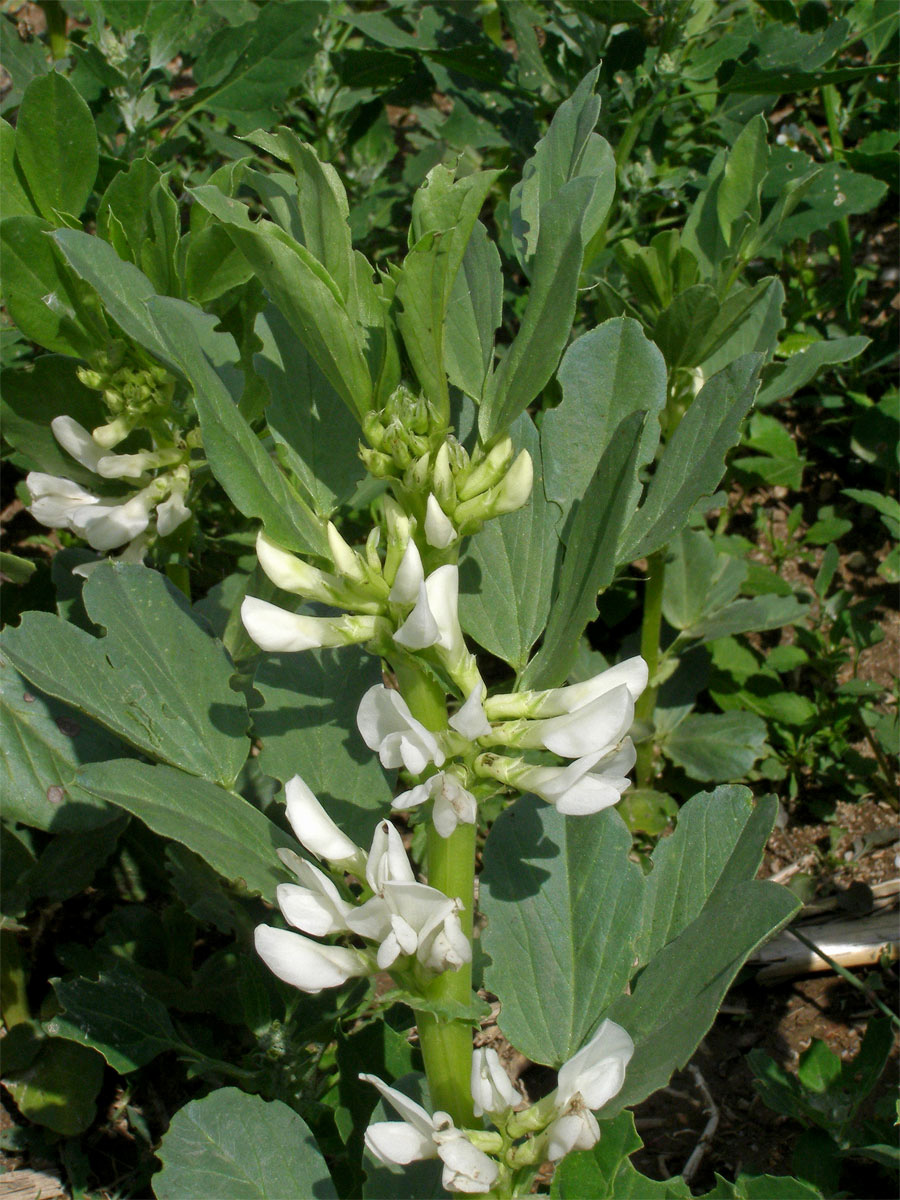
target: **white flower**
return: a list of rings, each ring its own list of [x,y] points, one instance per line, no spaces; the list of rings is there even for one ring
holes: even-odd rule
[[[486,716],[483,700],[485,688],[483,681],[479,678],[472,689],[465,702],[455,714],[449,718],[449,725],[463,736],[472,741],[491,733],[491,726]]]
[[[555,1102],[558,1115],[549,1128],[548,1159],[556,1161],[572,1150],[590,1149],[599,1140],[600,1130],[592,1111],[599,1109],[620,1091],[624,1083],[626,1068],[634,1052],[634,1043],[625,1029],[610,1020],[604,1020],[591,1041],[573,1056],[559,1071]]]
[[[390,602],[400,604],[414,604],[419,596],[419,590],[424,581],[424,572],[420,554],[414,540],[410,536],[396,572],[389,596]]]
[[[364,562],[342,536],[332,522],[328,521],[326,530],[332,560],[338,573],[357,583],[365,583],[369,580]]]
[[[51,421],[51,429],[56,440],[70,455],[77,462],[92,472],[99,473],[98,466],[101,459],[107,456],[107,450],[94,440],[90,433],[70,416],[60,415]]]
[[[437,766],[442,765],[445,755],[433,733],[414,718],[399,692],[376,683],[364,694],[359,708],[356,722],[367,746],[378,753],[383,766],[389,769],[404,767],[413,774],[420,774],[431,761]]]
[[[434,800],[432,819],[436,830],[441,837],[448,838],[459,823],[474,824],[477,818],[477,802],[472,793],[465,789],[455,775],[445,772],[438,772],[420,784],[394,798],[391,808],[398,810],[413,808],[430,799]]]
[[[379,823],[374,834],[365,869],[365,878],[374,893],[379,893],[385,884],[394,882],[415,883],[415,876],[398,831],[389,821],[384,820]]]
[[[95,549],[101,552],[111,550],[131,541],[146,530],[149,524],[154,506],[160,498],[160,483],[156,481],[148,487],[127,498],[118,500],[99,500],[95,503],[78,508],[69,516],[68,527],[87,541]]]
[[[39,472],[30,472],[25,481],[32,500],[28,510],[39,523],[54,528],[68,528],[71,516],[82,507],[100,504],[99,498],[69,479],[54,476]]]
[[[436,889],[416,882],[388,881],[381,886],[378,893],[348,916],[347,926],[360,936],[379,943],[377,961],[380,968],[385,971],[401,956],[414,956],[427,969],[437,972],[458,968],[471,959],[471,947],[462,930],[459,918],[461,903]]]
[[[489,1048],[476,1047],[473,1054],[471,1077],[471,1091],[474,1103],[475,1116],[480,1116],[484,1113],[501,1113],[521,1103],[521,1097],[509,1079],[503,1068],[496,1050]]]
[[[426,539],[430,546],[440,549],[445,549],[456,540],[457,534],[451,521],[443,511],[435,496],[430,494],[427,501],[424,527]]]
[[[415,606],[407,618],[394,634],[394,641],[410,650],[419,650],[429,648],[440,641],[441,632],[429,604],[427,583],[423,582],[420,586]]]
[[[355,950],[337,946],[323,945],[297,933],[261,925],[255,929],[254,941],[257,952],[274,974],[285,982],[305,992],[316,994],[324,989],[340,986],[350,978],[370,974],[371,963],[367,955]]]
[[[191,517],[191,511],[184,501],[190,482],[190,475],[187,465],[181,465],[167,477],[171,482],[171,490],[167,499],[156,506],[156,523],[158,535],[166,537]]]
[[[279,884],[276,890],[276,897],[280,910],[289,924],[305,933],[319,937],[333,933],[344,932],[348,929],[347,920],[355,905],[343,899],[333,881],[316,867],[288,852],[281,855],[282,860],[294,871],[304,886],[293,884]]]
[[[297,652],[314,648],[335,647],[370,641],[389,626],[383,619],[373,615],[347,615],[336,617],[313,617],[289,612],[273,604],[248,595],[241,604],[241,615],[244,625],[253,641],[261,648],[268,651]]]
[[[404,623],[394,635],[394,640],[401,645],[414,650],[436,646],[444,651],[449,660],[457,659],[465,650],[462,632],[458,617],[458,567],[454,564],[446,564],[433,572],[420,584],[415,606]]]
[[[300,776],[295,774],[285,785],[287,817],[296,836],[303,846],[318,858],[330,861],[339,867],[360,875],[365,868],[366,856],[360,847],[341,831]]]
[[[336,577],[318,569],[296,556],[284,550],[260,531],[256,543],[256,551],[259,564],[266,575],[277,587],[307,599],[333,605],[340,604],[340,583]]]
[[[625,737],[619,746],[606,754],[601,751],[575,760],[565,767],[543,767],[500,756],[482,755],[475,763],[476,769],[526,792],[532,792],[554,806],[564,815],[587,815],[616,804],[630,784],[627,774],[635,764],[636,756],[631,738]]]
[[[404,1120],[397,1122],[375,1122],[368,1127],[364,1138],[367,1148],[376,1159],[386,1165],[406,1165],[412,1162],[440,1157],[443,1163],[442,1184],[446,1191],[478,1194],[489,1191],[498,1177],[499,1169],[495,1161],[471,1144],[461,1130],[456,1129],[449,1114],[439,1111],[432,1116],[420,1105],[396,1089],[389,1087],[373,1075],[361,1074],[360,1079],[373,1085]]]
[[[612,667],[583,682],[544,691],[529,691],[491,696],[484,702],[488,718],[494,720],[524,717],[535,718],[550,718],[573,712],[625,684],[635,702],[648,684],[648,667],[640,656],[635,656]]]
[[[634,716],[634,701],[627,686],[623,684],[571,712],[553,718],[517,721],[493,726],[492,739],[502,743],[525,748],[546,748],[562,757],[577,758],[592,754],[602,755],[608,753],[621,741],[632,725]]]

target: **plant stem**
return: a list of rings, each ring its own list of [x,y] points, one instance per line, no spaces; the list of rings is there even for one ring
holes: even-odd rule
[[[815,943],[796,928],[792,926],[788,932],[829,965],[839,975],[865,995],[867,999],[879,1009],[894,1024],[900,1027],[900,1017],[880,1000],[870,988],[847,969],[826,953]]]
[[[52,59],[58,61],[66,56],[68,48],[67,43],[67,21],[66,14],[62,7],[60,0],[40,0],[40,6],[44,13],[47,25],[48,43]]]
[[[658,693],[658,687],[655,680],[659,665],[662,610],[667,549],[663,548],[649,555],[641,633],[641,654],[648,666],[649,678],[647,687],[638,700],[635,707],[635,719],[652,723]],[[651,782],[654,751],[654,740],[652,735],[638,745],[636,771],[638,787],[647,787]]]
[[[429,1012],[416,1010],[416,1019],[433,1109],[448,1112],[458,1126],[477,1126],[473,1113],[470,1086],[472,1054],[472,1033],[468,1022],[447,1020]],[[447,838],[440,837],[432,825],[428,826],[427,864],[428,884],[461,901],[464,907],[460,914],[462,928],[471,946],[473,921],[475,848],[476,829],[474,825],[462,824]],[[439,683],[408,662],[393,664],[400,690],[415,718],[432,731],[447,729],[446,696]],[[447,971],[435,977],[427,987],[428,998],[434,1001],[468,1005],[471,995],[471,962],[456,971]]]

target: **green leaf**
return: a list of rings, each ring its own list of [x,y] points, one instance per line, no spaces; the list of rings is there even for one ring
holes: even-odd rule
[[[802,603],[795,597],[769,594],[755,597],[738,599],[715,612],[702,618],[685,632],[686,636],[704,642],[709,642],[731,634],[779,628],[785,625],[797,623],[808,611],[808,605]]]
[[[162,177],[160,170],[146,155],[132,161],[127,169],[117,172],[109,184],[100,201],[97,212],[97,233],[106,240],[112,242],[110,227],[111,217],[116,220],[125,236],[125,247],[129,261],[140,264],[141,248],[148,231],[149,202],[150,194]]]
[[[166,360],[165,345],[161,340],[148,313],[146,302],[155,294],[153,286],[147,277],[137,266],[120,258],[113,247],[99,238],[74,229],[60,229],[53,234],[53,239],[74,271],[99,294],[110,317],[131,337],[157,357]]]
[[[181,1108],[174,1116],[157,1152],[164,1166],[153,1178],[153,1191],[159,1200],[203,1200],[214,1196],[219,1200],[284,1200],[288,1197],[313,1197],[327,1199],[338,1196],[325,1161],[308,1126],[294,1110],[279,1100],[269,1101],[228,1086]]]
[[[764,721],[753,713],[734,711],[731,712],[704,714],[692,713],[685,717],[661,743],[662,752],[692,778],[701,781],[725,781],[743,778],[765,751],[767,729]]]
[[[635,1131],[633,1113],[624,1112],[612,1120],[602,1123],[600,1140],[592,1150],[572,1153],[566,1156],[555,1170],[550,1193],[557,1200],[681,1200],[690,1200],[691,1192],[681,1177],[660,1181],[652,1180],[637,1171],[629,1160],[630,1155],[641,1148],[643,1143]]]
[[[192,190],[195,200],[223,223],[233,241],[339,395],[357,419],[368,411],[372,396],[372,381],[362,346],[362,331],[350,315],[337,285],[324,268],[307,249],[272,222],[253,223],[244,204],[231,200],[213,186],[205,185]]]
[[[778,277],[763,278],[755,286],[736,288],[722,304],[717,314],[710,322],[703,345],[700,365],[705,378],[711,377],[745,354],[759,352],[768,360],[774,351],[778,335],[784,324],[781,309],[785,299],[784,286]]]
[[[364,691],[381,680],[379,661],[355,646],[338,650],[310,651],[300,655],[268,655],[260,661],[253,684],[263,697],[266,705],[254,711],[254,732],[262,740],[261,770],[284,783],[298,773],[350,837],[368,847],[377,818],[385,814],[393,790],[376,757],[366,749],[356,731],[356,714]]]
[[[653,340],[661,349],[670,368],[681,367],[695,367],[701,362],[708,339],[708,332],[719,314],[721,306],[714,289],[708,284],[697,284],[686,289],[676,296],[660,314],[653,328]]]
[[[16,154],[31,193],[40,211],[48,220],[55,221],[57,212],[70,213],[77,218],[84,208],[96,178],[99,159],[98,140],[89,108],[77,90],[64,75],[54,71],[33,80],[26,89],[19,109],[16,128]]]
[[[564,396],[560,405],[545,414],[541,429],[541,446],[545,463],[544,489],[548,500],[555,501],[566,513],[574,501],[582,497],[621,420],[635,411],[648,412],[636,464],[639,468],[652,461],[659,435],[658,415],[666,404],[666,368],[661,352],[645,336],[638,322],[630,318],[613,318],[578,338],[567,350],[556,374]],[[634,507],[638,495],[622,498],[623,506]],[[640,492],[635,478],[632,491]]]
[[[562,566],[556,602],[553,606],[541,649],[528,665],[521,679],[521,686],[530,688],[558,686],[564,682],[577,653],[579,639],[585,627],[596,615],[597,594],[611,582],[615,569],[615,548],[620,538],[623,524],[632,510],[627,501],[633,490],[643,439],[644,412],[634,412],[620,422],[596,470],[572,522]]]
[[[607,142],[594,131],[600,109],[600,98],[593,94],[600,68],[596,67],[585,76],[572,96],[557,109],[546,135],[538,143],[532,156],[525,164],[521,181],[512,188],[510,195],[510,211],[514,248],[521,265],[530,274],[537,253],[545,206],[556,197],[570,180],[584,178],[591,181],[591,197],[581,216],[581,239],[585,248],[604,222],[615,192],[616,165],[612,151]]]
[[[642,932],[639,948],[640,964],[646,963],[675,938],[700,914],[710,898],[728,891],[756,874],[777,812],[777,804],[771,796],[754,805],[749,788],[738,786],[720,786],[709,792],[697,794],[680,809],[674,833],[658,841],[651,857],[652,870],[645,880]]]
[[[747,569],[743,560],[717,554],[710,536],[706,530],[693,530],[687,527],[671,542],[666,563],[663,611],[666,621],[676,629],[689,630],[708,613],[715,612],[734,599],[746,579]]]
[[[857,337],[834,338],[813,343],[805,349],[791,355],[786,361],[770,365],[764,372],[763,383],[757,398],[757,406],[763,407],[793,396],[814,379],[823,367],[852,360],[860,355],[870,343],[869,338]]]
[[[32,577],[38,566],[33,560],[24,558],[4,551],[0,551],[0,573],[5,581],[20,585],[25,583]]]
[[[59,355],[40,355],[27,370],[11,369],[4,372],[2,405],[4,438],[17,450],[28,467],[93,487],[99,482],[97,475],[78,464],[60,447],[50,428],[50,422],[58,415],[69,415],[89,430],[105,423],[106,419],[99,393],[84,386],[76,376],[77,362],[70,357]]]
[[[185,845],[236,886],[271,900],[278,884],[287,878],[276,853],[281,846],[296,848],[294,841],[258,810],[235,793],[172,768],[121,759],[82,768],[74,795],[104,800],[130,812],[158,834]]]
[[[742,421],[751,406],[757,385],[761,356],[750,353],[710,379],[695,398],[667,443],[641,507],[629,522],[619,543],[617,562],[624,563],[643,557],[668,543],[684,524],[698,500],[714,491],[723,474],[725,453],[738,441]]]
[[[760,214],[760,191],[768,164],[767,124],[764,116],[756,115],[741,131],[727,156],[716,199],[716,207],[720,228],[726,244],[731,245],[733,240],[733,226],[749,217],[751,221],[758,221]]]
[[[444,356],[445,322],[454,282],[459,271],[479,212],[499,172],[485,171],[454,179],[454,170],[440,165],[434,167],[413,199],[411,236],[414,241],[402,265],[395,273],[397,299],[400,305],[396,320],[409,357],[426,397],[443,413],[449,412]]]
[[[75,977],[54,981],[53,986],[63,1011],[43,1024],[49,1035],[68,1039],[99,1052],[115,1071],[126,1074],[144,1065],[163,1052],[182,1048],[184,1044],[175,1031],[164,1004],[147,993],[140,984],[123,970],[100,974],[97,980]]]
[[[0,185],[3,191],[3,203],[4,215],[38,215],[37,208],[28,190],[27,184],[15,154],[16,138],[15,129],[5,120],[0,120]]]
[[[747,880],[721,892],[717,890],[696,919],[649,962],[633,984],[631,996],[623,996],[603,1015],[625,1026],[637,1045],[621,1092],[600,1112],[601,1119],[639,1102],[668,1081],[674,1071],[685,1065],[711,1024],[729,986],[748,955],[784,925],[800,906],[787,889],[764,881]]]
[[[521,672],[527,662],[530,650],[546,623],[550,610],[560,542],[556,529],[560,510],[545,498],[541,446],[530,416],[521,414],[510,431],[517,451],[528,449],[534,466],[534,484],[529,502],[519,510],[489,522],[469,542],[460,565],[459,611],[463,629],[482,646]]]
[[[104,563],[94,571],[84,587],[83,599],[90,618],[107,632],[99,639],[49,613],[27,612],[19,627],[4,630],[3,653],[37,688],[79,709],[136,748],[193,774],[231,784],[247,757],[245,702],[229,686],[232,668],[220,645],[208,636],[179,593],[160,574],[141,566]]]
[[[614,809],[583,817],[564,817],[532,796],[522,797],[497,819],[488,837],[481,883],[481,909],[489,922],[481,940],[493,963],[485,971],[485,986],[501,999],[500,1027],[515,1047],[535,1062],[559,1065],[573,1055],[593,1031],[602,1012],[621,994],[631,973],[639,934],[643,884],[640,870],[627,859],[632,837]]]
[[[49,66],[44,45],[36,38],[29,40],[19,35],[17,22],[5,14],[0,22],[0,57],[12,83],[12,89],[3,97],[2,110],[7,111],[20,103],[24,91],[33,79],[48,72]]]
[[[36,1056],[25,1070],[10,1075],[4,1072],[4,1082],[19,1110],[26,1119],[66,1137],[72,1137],[84,1132],[96,1118],[96,1100],[103,1082],[104,1064],[99,1054],[75,1041],[62,1038],[45,1039]]]
[[[297,238],[322,265],[336,284],[345,302],[354,308],[355,272],[348,219],[349,209],[346,192],[334,167],[320,161],[313,147],[303,142],[288,128],[280,126],[272,134],[259,130],[249,135],[248,140],[258,145],[267,152],[291,165],[297,184],[294,203],[302,236]]]
[[[89,837],[85,837],[83,826],[72,832],[62,832],[51,838],[43,848],[34,864],[16,877],[13,889],[23,898],[26,909],[30,909],[36,900],[63,902],[80,893],[92,883],[98,871],[115,851],[119,838],[129,823],[128,815],[120,812],[110,821],[108,815],[117,811],[110,806],[106,809],[107,819],[102,826],[93,828]],[[81,792],[70,804],[74,809],[84,808]]]
[[[3,262],[3,292],[9,315],[25,336],[53,352],[85,358],[107,343],[109,334],[95,295],[67,267],[48,234],[53,227],[38,216],[6,216],[0,224]]]
[[[592,179],[582,177],[567,182],[541,210],[541,227],[533,263],[532,282],[524,315],[516,339],[488,381],[479,415],[479,429],[484,440],[508,429],[516,417],[534,400],[552,376],[570,334],[574,314],[578,281],[584,253],[582,225],[593,201],[595,189]]]
[[[460,267],[453,282],[446,312],[444,335],[444,360],[449,382],[480,403],[493,360],[494,334],[502,319],[503,278],[499,252],[482,223],[476,220]]]
[[[317,514],[328,517],[352,495],[363,469],[359,459],[359,427],[293,330],[278,310],[271,305],[257,321],[255,332],[264,345],[254,359],[255,368],[268,385],[270,397],[266,410],[267,423],[282,452],[282,460],[298,480]]]
[[[191,383],[204,441],[204,450],[215,476],[243,515],[260,519],[272,538],[288,549],[328,557],[329,553],[324,527],[278,469],[245,419],[194,333],[182,316],[185,305],[167,298],[155,297],[147,307],[163,341],[166,357],[175,362]]]
[[[192,69],[198,91],[190,97],[191,110],[206,110],[225,116],[241,132],[273,125],[274,110],[294,88],[298,87],[315,56],[318,44],[314,32],[320,17],[327,7],[316,0],[298,0],[263,6],[255,19],[220,30],[204,46]]]

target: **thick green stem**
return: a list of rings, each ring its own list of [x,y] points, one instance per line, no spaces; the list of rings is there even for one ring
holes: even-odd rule
[[[448,1112],[458,1126],[476,1126],[472,1105],[470,1081],[473,1048],[471,1028],[467,1022],[446,1020],[430,1012],[416,1011],[416,1019],[433,1109]],[[460,915],[462,928],[471,945],[474,907],[475,825],[458,825],[449,838],[441,838],[431,824],[428,829],[427,858],[428,884],[457,899],[464,905]],[[436,731],[447,728],[445,695],[439,684],[407,661],[394,665],[400,689],[413,715],[429,729]],[[471,963],[466,963],[458,971],[447,971],[435,977],[427,987],[429,1000],[451,1004],[468,1005],[471,995]]]
[[[648,666],[649,678],[648,686],[637,701],[635,708],[635,718],[644,722],[652,723],[659,687],[655,682],[659,664],[660,640],[666,557],[667,552],[664,548],[649,556],[641,634],[641,654]],[[648,787],[652,778],[654,750],[654,740],[651,736],[637,746],[636,778],[639,787]]]

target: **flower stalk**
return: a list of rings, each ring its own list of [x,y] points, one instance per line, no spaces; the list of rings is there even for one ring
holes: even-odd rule
[[[470,1087],[472,1056],[472,1030],[467,1022],[447,1020],[430,1012],[416,1010],[416,1021],[433,1107],[450,1114],[457,1126],[476,1126]],[[427,871],[429,885],[463,902],[459,917],[463,932],[471,944],[473,921],[476,825],[459,824],[447,838],[441,837],[429,823],[427,847]],[[444,693],[440,685],[409,662],[398,661],[394,666],[400,690],[415,718],[434,733],[447,729],[447,713]],[[471,960],[456,970],[436,975],[426,988],[429,1000],[449,1004],[468,1005],[471,997],[472,978]]]

